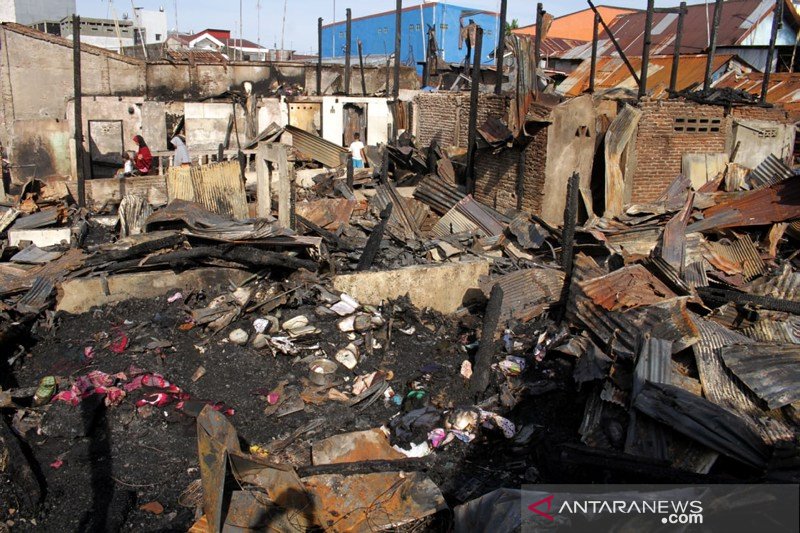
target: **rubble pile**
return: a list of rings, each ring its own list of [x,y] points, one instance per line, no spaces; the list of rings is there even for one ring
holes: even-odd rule
[[[3,342],[0,442],[1,495],[10,503],[0,518],[19,527],[60,524],[74,529],[167,528],[256,529],[358,531],[391,528],[469,528],[465,521],[495,490],[543,481],[797,480],[800,308],[797,244],[800,215],[800,177],[775,158],[749,172],[729,164],[717,179],[696,190],[681,176],[652,204],[627,206],[620,217],[579,220],[578,180],[571,180],[563,226],[557,228],[525,212],[500,212],[463,193],[463,166],[435,147],[420,151],[407,142],[378,151],[372,168],[347,175],[345,167],[296,178],[288,227],[270,216],[237,220],[219,203],[200,195],[155,206],[139,197],[125,195],[114,218],[68,207],[69,191],[54,192],[37,179],[0,218],[4,242],[0,282]],[[458,275],[468,269],[473,279],[462,288]]]

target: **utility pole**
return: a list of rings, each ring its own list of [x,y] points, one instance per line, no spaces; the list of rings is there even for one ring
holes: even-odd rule
[[[495,87],[495,94],[501,94],[502,90],[504,63],[506,31],[507,4],[507,0],[501,0],[500,21],[500,28],[498,32],[498,41],[496,51],[496,67],[497,75]]]
[[[396,0],[396,21],[395,35],[394,68],[394,81],[393,94],[396,101],[399,97],[400,77],[400,66],[401,44],[401,38],[402,26],[401,22],[402,10],[402,0]]]
[[[351,26],[351,8],[346,8],[346,32],[345,55],[344,89],[345,96],[350,96],[351,71],[351,43],[352,39]]]
[[[284,4],[283,15],[282,23],[281,44],[281,50],[284,50],[285,42],[284,40],[285,36],[286,14],[287,10],[287,6],[288,0],[284,0]]]
[[[73,33],[73,70],[74,92],[74,129],[76,148],[76,165],[78,197],[78,207],[85,207],[85,185],[84,160],[85,158],[83,144],[81,67],[81,47],[80,24],[80,17],[74,14],[72,19]]]

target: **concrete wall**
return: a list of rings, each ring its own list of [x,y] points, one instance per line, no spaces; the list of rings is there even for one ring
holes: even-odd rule
[[[12,163],[20,167],[11,172],[15,181],[20,182],[31,176],[43,177],[54,174],[70,174],[69,143],[73,131],[68,119],[68,104],[73,98],[72,44],[52,36],[39,37],[33,30],[12,31],[4,26],[0,32],[0,42],[3,52],[0,56],[0,80],[2,100],[2,124],[0,128],[0,140],[7,149]],[[118,58],[107,52],[86,48],[82,54],[83,92],[86,96],[127,95],[141,95],[144,91],[144,69],[142,63],[126,58]]]
[[[682,157],[684,153],[701,154],[730,152],[732,148],[732,133],[733,123],[736,118],[767,121],[782,124],[791,122],[786,112],[780,108],[765,108],[753,106],[733,108],[732,114],[727,114],[725,108],[720,106],[701,105],[683,100],[661,100],[647,99],[640,104],[643,114],[639,125],[636,143],[637,166],[633,175],[631,203],[648,203],[659,197],[682,169]],[[699,132],[675,132],[676,118],[703,119],[717,119],[720,123],[713,128],[717,131]]]
[[[0,22],[15,22],[26,25],[41,21],[50,20],[58,21],[65,17],[70,16],[76,12],[76,0],[0,0]]]
[[[342,146],[343,138],[344,114],[343,109],[345,104],[350,103],[365,104],[367,109],[367,135],[366,144],[375,145],[388,142],[388,132],[393,122],[392,115],[385,98],[341,97],[322,97],[322,135],[326,140]]]
[[[187,102],[184,106],[187,145],[193,150],[203,150],[216,151],[219,144],[224,142],[229,118],[234,113],[234,106],[229,103],[197,103]],[[244,112],[241,106],[237,105],[235,119],[239,134],[240,142],[244,143],[247,139],[245,132]],[[231,147],[236,147],[236,129],[231,131],[230,142]]]

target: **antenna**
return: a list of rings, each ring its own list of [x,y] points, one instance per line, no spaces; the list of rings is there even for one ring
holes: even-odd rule
[[[283,16],[282,27],[281,46],[281,50],[285,49],[284,48],[285,25],[286,19],[286,12],[288,0],[284,0],[284,7]]]
[[[256,4],[257,14],[257,43],[260,48],[261,44],[261,28],[260,19],[261,5],[261,1],[257,0],[257,6]]]

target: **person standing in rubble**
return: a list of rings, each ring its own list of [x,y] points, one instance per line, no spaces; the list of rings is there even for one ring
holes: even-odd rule
[[[352,156],[353,162],[353,168],[365,168],[365,162],[366,158],[365,153],[365,145],[360,139],[360,133],[355,131],[353,142],[349,145],[349,150]]]
[[[175,147],[175,152],[173,158],[173,166],[191,166],[191,158],[187,147],[183,139],[179,135],[175,135],[170,142]]]
[[[140,175],[147,175],[151,172],[153,158],[149,148],[143,137],[140,135],[136,135],[133,140],[139,148],[134,158],[134,165]]]

